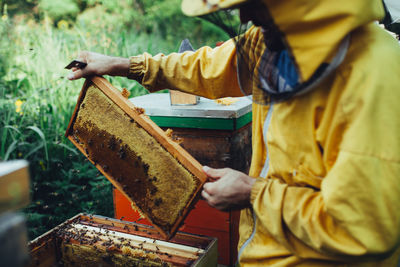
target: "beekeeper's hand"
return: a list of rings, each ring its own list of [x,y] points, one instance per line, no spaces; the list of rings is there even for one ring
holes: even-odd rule
[[[97,75],[102,76],[100,75],[121,76],[125,77],[128,75],[130,64],[129,58],[114,57],[86,51],[82,51],[77,58],[77,60],[87,63],[87,66],[82,69],[75,68],[77,67],[72,68],[72,72],[66,77],[70,80],[74,80],[90,76]]]
[[[250,201],[250,195],[252,187],[256,179],[249,176],[241,172],[229,168],[215,169],[204,166],[203,169],[209,178],[210,182],[205,183],[202,192],[202,197],[207,201],[209,205],[220,210],[224,211],[247,208],[251,206]]]

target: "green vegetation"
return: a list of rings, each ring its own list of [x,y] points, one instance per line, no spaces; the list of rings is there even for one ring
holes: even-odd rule
[[[196,47],[206,44],[213,45],[217,41],[224,40],[228,37],[214,26],[201,20],[184,17],[180,12],[180,0],[167,1],[133,0],[116,1],[106,0],[20,0],[0,1],[1,9],[0,32],[2,39],[0,46],[0,160],[26,159],[30,162],[32,186],[31,203],[24,211],[28,221],[30,239],[46,231],[68,218],[80,212],[88,212],[113,217],[112,186],[73,146],[64,136],[68,123],[84,80],[70,82],[65,77],[69,71],[63,69],[65,65],[75,57],[80,50],[88,50],[111,55],[127,57],[147,51],[154,54],[161,52],[167,53],[177,51],[181,39],[188,37]],[[118,88],[127,88],[133,96],[148,93],[138,83],[126,79],[107,77]]]

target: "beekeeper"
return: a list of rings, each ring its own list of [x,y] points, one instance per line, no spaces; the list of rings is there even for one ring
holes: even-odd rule
[[[216,48],[203,47],[194,52],[177,53],[152,56],[146,53],[126,59],[106,56],[89,52],[81,52],[78,58],[89,64],[82,70],[75,69],[68,78],[75,79],[95,74],[120,75],[135,79],[152,92],[166,88],[179,90],[211,98],[251,95],[253,102],[252,162],[249,175],[228,168],[222,169],[203,168],[211,180],[204,185],[202,195],[210,205],[221,210],[242,209],[240,223],[239,260],[240,266],[396,266],[399,258],[400,226],[400,48],[397,42],[374,22],[383,18],[384,10],[381,0],[335,0],[282,1],[270,0],[183,0],[182,11],[192,17],[211,13],[218,19],[217,11],[232,14],[228,9],[238,8],[242,22],[251,21],[254,25],[244,33]]]

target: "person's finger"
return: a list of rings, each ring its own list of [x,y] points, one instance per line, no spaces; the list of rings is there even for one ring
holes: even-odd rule
[[[208,193],[206,194],[213,195],[214,193],[214,188],[213,184],[214,183],[209,182],[205,183],[203,187],[203,191],[205,191]]]
[[[216,206],[215,199],[204,190],[203,190],[201,194],[202,196],[210,206],[215,208]]]
[[[227,169],[225,168],[221,169],[217,169],[211,168],[207,166],[203,166],[203,170],[207,175],[208,176],[212,178],[217,179],[221,178],[222,176],[226,174]]]
[[[211,197],[205,190],[202,190],[201,195],[207,202]]]
[[[78,70],[69,73],[67,77],[70,80],[74,80],[79,79],[83,77],[83,71],[80,69],[76,69]]]

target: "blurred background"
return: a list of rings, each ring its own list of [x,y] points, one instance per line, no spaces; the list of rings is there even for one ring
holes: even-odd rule
[[[66,79],[68,71],[63,68],[77,56],[78,51],[85,50],[116,56],[126,57],[146,52],[154,54],[176,52],[182,39],[189,38],[195,48],[205,45],[215,46],[216,42],[228,39],[227,35],[217,27],[203,20],[185,17],[180,10],[180,0],[119,0],[0,0],[0,146],[0,160],[25,159],[30,162],[31,182],[31,203],[24,211],[28,225],[29,239],[32,239],[78,213],[84,212],[113,217],[112,185],[82,156],[64,136],[78,96],[83,84],[83,80],[71,82]],[[134,81],[121,78],[108,77],[112,84],[118,88],[127,88],[134,97],[148,92]]]

